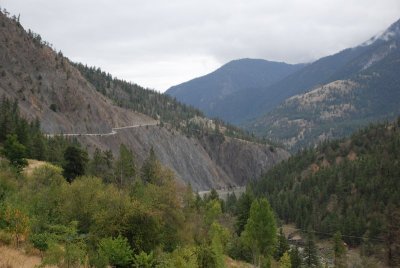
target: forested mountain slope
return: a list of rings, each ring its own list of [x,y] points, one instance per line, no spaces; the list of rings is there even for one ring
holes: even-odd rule
[[[327,237],[340,230],[344,239],[349,245],[353,246],[362,244],[368,255],[374,253],[379,254],[380,250],[371,248],[371,245],[382,245],[389,255],[391,249],[397,248],[397,259],[399,255],[400,235],[396,230],[400,214],[400,179],[400,117],[396,122],[370,126],[354,134],[352,138],[323,143],[315,149],[304,150],[268,171],[259,182],[253,184],[252,188],[257,195],[266,196],[274,209],[282,220],[287,223],[292,222],[296,224],[299,229],[306,230],[310,227],[322,237]]]
[[[250,137],[240,130],[230,126],[204,118],[200,112],[177,102],[171,98],[123,81],[111,77],[103,72],[96,69],[73,64],[60,53],[55,53],[46,42],[41,39],[40,35],[25,31],[16,19],[7,18],[4,14],[0,14],[0,56],[1,60],[0,73],[0,95],[17,100],[23,116],[31,120],[38,118],[43,131],[50,134],[73,133],[110,133],[113,127],[153,124],[158,120],[162,121],[159,126],[149,126],[123,130],[110,137],[95,137],[81,136],[79,139],[92,153],[96,147],[112,150],[116,155],[122,142],[134,152],[138,163],[142,163],[152,147],[162,162],[174,171],[181,180],[191,183],[195,189],[207,189],[242,184],[247,180],[258,176],[264,168],[268,168],[288,156],[287,152],[279,148],[273,149],[268,145],[243,141]],[[246,160],[253,164],[248,167],[233,164],[245,162],[240,154],[236,154],[229,150],[231,144],[248,153]],[[220,137],[224,137],[212,147],[207,145],[213,142],[215,136]],[[229,164],[218,159],[232,159]],[[230,136],[236,138],[226,138],[222,133]]]

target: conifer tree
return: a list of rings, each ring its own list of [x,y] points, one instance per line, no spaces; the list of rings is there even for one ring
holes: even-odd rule
[[[289,251],[289,245],[287,240],[283,232],[282,228],[279,229],[279,234],[277,238],[277,246],[274,254],[274,258],[277,260],[280,260],[284,253]]]
[[[333,237],[334,248],[334,261],[335,267],[346,267],[346,250],[340,231],[337,231]]]
[[[64,153],[65,164],[63,165],[64,171],[63,175],[64,175],[68,182],[72,182],[76,177],[81,176],[85,174],[86,165],[88,161],[88,159],[87,152],[75,146],[68,146]]]
[[[230,194],[228,193],[225,205],[225,208],[226,212],[231,213],[229,214],[234,214],[235,211],[234,211],[237,206],[237,198],[235,193],[234,192]]]
[[[387,218],[388,225],[386,237],[387,256],[388,264],[393,267],[398,267],[400,264],[400,229],[399,225],[400,219],[400,209],[391,206],[388,207]]]
[[[110,151],[106,151],[104,152],[97,148],[96,148],[93,154],[93,156],[91,160],[88,165],[88,172],[89,174],[103,179],[103,181],[108,182],[112,182],[112,179],[114,179],[113,158],[112,152]]]
[[[276,227],[275,218],[272,210],[267,199],[263,198],[259,199],[255,199],[252,204],[250,210],[250,215],[248,220],[245,226],[245,229],[242,235],[245,243],[251,247],[253,251],[253,260],[254,264],[259,265],[263,264],[264,265],[268,264],[275,248],[276,242]]]
[[[290,256],[288,253],[289,252],[285,252],[281,257],[279,260],[279,267],[282,268],[291,268],[292,266]]]
[[[7,135],[2,152],[11,163],[14,167],[16,167],[18,171],[22,170],[23,167],[27,165],[27,160],[25,159],[26,155],[26,147],[20,143],[18,142],[17,137],[16,135]]]
[[[310,227],[309,229],[308,227],[307,235],[306,244],[304,248],[304,264],[308,267],[319,267],[320,263],[319,262],[316,244],[315,243],[315,238],[313,232]]]
[[[116,180],[119,186],[121,187],[126,184],[127,184],[129,179],[133,180],[133,178],[136,174],[136,168],[133,153],[123,144],[121,144],[119,150],[119,156],[115,164],[115,172]]]
[[[236,212],[237,220],[235,226],[236,232],[239,237],[243,231],[249,217],[249,214],[252,203],[254,199],[254,198],[253,194],[249,191],[247,191],[238,199]]]
[[[291,262],[291,264],[292,268],[300,268],[302,264],[302,259],[299,251],[297,247],[296,246],[292,248],[291,247],[290,253],[289,251]]]
[[[148,158],[144,161],[142,168],[141,167],[142,179],[147,183],[156,183],[157,173],[160,167],[160,164],[155,154],[153,147],[151,147]]]

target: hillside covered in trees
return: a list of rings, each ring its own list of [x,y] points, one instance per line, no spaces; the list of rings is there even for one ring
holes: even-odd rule
[[[265,174],[261,180],[253,184],[252,188],[257,195],[266,197],[281,220],[286,223],[295,223],[298,228],[304,230],[313,229],[319,237],[324,238],[329,237],[340,230],[344,240],[350,247],[362,245],[363,253],[367,255],[375,254],[392,266],[399,265],[400,234],[398,224],[400,217],[400,149],[400,118],[396,122],[370,126],[354,134],[351,138],[323,143],[315,149],[307,149],[278,165]],[[383,255],[381,249],[385,251]]]

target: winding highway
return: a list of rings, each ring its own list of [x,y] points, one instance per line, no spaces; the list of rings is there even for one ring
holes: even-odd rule
[[[159,122],[157,121],[153,123],[144,124],[140,124],[127,126],[121,127],[112,128],[111,132],[107,133],[71,133],[45,134],[46,137],[63,136],[67,137],[68,136],[109,136],[116,135],[118,130],[134,128],[141,127],[151,126],[155,126],[159,124]]]

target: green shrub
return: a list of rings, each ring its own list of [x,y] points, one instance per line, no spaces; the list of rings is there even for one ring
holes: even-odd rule
[[[10,245],[12,243],[13,239],[13,238],[11,233],[7,232],[4,230],[0,230],[0,243],[7,245]]]
[[[134,256],[133,263],[133,267],[140,268],[150,268],[154,267],[155,263],[153,252],[152,252],[149,254],[146,253],[142,251],[141,253]]]
[[[128,267],[131,263],[133,258],[132,253],[133,253],[127,239],[121,236],[114,238],[105,238],[100,241],[98,251],[99,256],[107,258],[109,266],[110,265],[122,267]]]
[[[43,252],[47,250],[49,246],[48,243],[48,238],[46,234],[41,233],[39,234],[32,234],[29,238],[30,241],[35,248]]]

